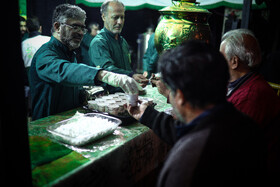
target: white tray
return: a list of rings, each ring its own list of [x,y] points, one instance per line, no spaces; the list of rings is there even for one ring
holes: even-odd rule
[[[92,141],[99,139],[112,133],[113,133],[116,128],[121,124],[121,120],[118,119],[110,116],[102,115],[104,114],[93,113],[89,113],[87,114],[80,114],[71,118],[57,123],[53,125],[51,125],[47,127],[47,131],[51,133],[54,138],[61,142],[66,143],[71,145],[80,146],[84,145]],[[74,125],[79,125],[79,121],[80,123],[86,116],[86,119],[92,123],[90,127],[90,132],[87,134],[79,134],[75,136],[68,134],[65,130],[65,134],[64,132],[58,132],[58,130],[57,129],[63,125],[65,125],[64,128],[75,123]],[[109,125],[105,126],[102,125],[102,130],[100,130],[100,125],[99,123],[99,128],[96,124],[97,130],[91,128],[95,128],[94,121],[95,118],[92,118],[92,122],[89,117],[95,117],[100,118],[105,121],[113,122]],[[78,129],[83,131],[87,131],[89,129]],[[103,124],[106,125],[106,123]],[[83,126],[80,127],[83,128]]]

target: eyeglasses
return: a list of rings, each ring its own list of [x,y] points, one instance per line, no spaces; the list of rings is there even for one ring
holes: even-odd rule
[[[75,31],[76,32],[82,31],[84,35],[87,31],[88,31],[85,26],[77,25],[73,24],[75,25],[71,25],[64,23],[60,23],[63,25],[65,25],[69,27]]]

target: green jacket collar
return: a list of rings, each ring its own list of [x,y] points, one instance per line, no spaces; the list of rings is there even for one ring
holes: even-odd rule
[[[115,38],[115,34],[114,34],[108,30],[104,27],[103,28],[104,32],[108,35],[115,40],[117,40]],[[119,34],[118,33],[120,41],[122,40],[122,36]]]

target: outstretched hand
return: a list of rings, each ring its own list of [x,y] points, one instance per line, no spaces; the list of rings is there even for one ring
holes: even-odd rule
[[[149,105],[147,102],[138,101],[139,104],[140,102],[140,105],[133,107],[131,105],[127,105],[127,104],[124,106],[127,110],[130,115],[137,120],[139,120],[142,116],[144,113],[146,109]]]
[[[170,91],[160,79],[152,79],[151,81],[153,85],[155,85],[157,88],[159,93],[167,98],[168,98],[168,97],[170,93]]]
[[[145,86],[146,88],[146,86],[149,82],[149,81],[144,75],[140,74],[133,74],[132,78],[137,82],[141,85],[140,86],[144,88]]]
[[[116,87],[120,87],[125,93],[132,94],[138,94],[138,92],[143,90],[141,86],[132,78],[128,76],[123,74],[119,74],[103,70],[100,70],[98,74],[98,80],[99,80],[112,86]]]

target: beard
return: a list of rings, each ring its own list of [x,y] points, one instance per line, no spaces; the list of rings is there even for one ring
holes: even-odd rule
[[[65,45],[71,50],[77,49],[79,47],[83,37],[84,36],[78,33],[69,32],[68,30],[68,32],[64,29],[66,28],[62,28],[61,30],[60,37],[61,40],[64,45]]]
[[[111,33],[116,34],[120,34],[122,32],[123,26],[124,25],[116,24],[118,25],[113,25],[108,23],[104,23],[107,30],[109,30]]]
[[[184,123],[186,123],[185,119],[183,117],[177,108],[173,106],[173,111],[178,120]]]

